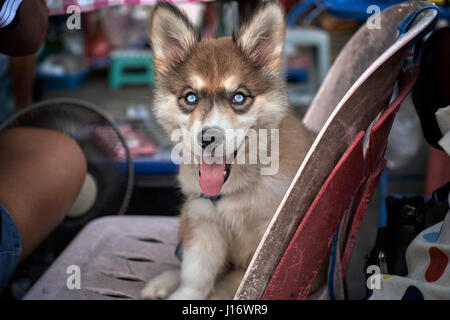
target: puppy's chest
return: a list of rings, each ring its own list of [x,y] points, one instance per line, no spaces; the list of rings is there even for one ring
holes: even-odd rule
[[[225,234],[228,245],[228,255],[231,261],[236,265],[246,268],[252,257],[271,219],[273,212],[271,209],[257,206],[247,206],[242,203],[238,205],[235,203],[232,205],[224,201],[216,206],[217,221],[220,225]]]
[[[223,227],[231,232],[239,234],[242,233],[259,233],[261,228],[265,228],[273,215],[276,205],[273,203],[263,203],[252,201],[247,201],[237,198],[231,198],[225,197],[216,203],[215,207],[216,215],[219,222]]]

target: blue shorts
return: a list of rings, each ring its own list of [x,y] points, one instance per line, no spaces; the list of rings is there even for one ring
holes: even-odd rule
[[[19,232],[15,223],[8,212],[4,207],[0,205],[0,224],[1,230],[0,237],[1,235],[0,250],[0,291],[1,293],[7,284],[9,279],[14,271],[18,263],[21,253],[22,248],[21,243]]]

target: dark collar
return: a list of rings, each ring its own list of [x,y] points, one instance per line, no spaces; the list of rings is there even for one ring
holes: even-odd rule
[[[211,201],[215,206],[217,202],[221,199],[222,195],[220,194],[219,194],[215,196],[208,196],[202,193],[200,196],[202,199],[206,199]]]

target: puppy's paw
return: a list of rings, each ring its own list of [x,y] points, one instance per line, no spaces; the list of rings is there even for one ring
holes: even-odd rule
[[[176,290],[173,294],[169,296],[168,300],[203,300],[207,298],[207,294],[206,294],[200,290],[195,289],[187,287],[180,287],[180,288]]]
[[[166,271],[149,281],[145,288],[141,292],[141,296],[143,299],[150,300],[166,299],[172,292],[174,292],[179,285],[180,281],[180,270],[172,270],[170,271]]]

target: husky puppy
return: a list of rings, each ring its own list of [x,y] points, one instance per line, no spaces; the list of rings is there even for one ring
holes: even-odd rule
[[[285,30],[284,13],[277,2],[266,2],[257,9],[254,14],[233,36],[216,39],[201,39],[185,15],[172,5],[161,3],[156,6],[151,21],[150,32],[157,78],[154,103],[154,111],[158,120],[169,134],[181,129],[188,133],[183,141],[185,145],[197,144],[204,151],[211,142],[236,140],[236,148],[224,150],[223,161],[208,162],[204,155],[198,163],[181,163],[178,179],[186,199],[181,211],[179,236],[182,242],[182,262],[180,271],[167,271],[151,280],[141,292],[143,299],[232,299],[249,263],[260,241],[301,163],[313,141],[314,135],[308,131],[289,109],[287,92],[282,73],[282,55]],[[258,151],[270,150],[272,159],[278,162],[272,174],[262,174],[263,163],[237,163],[236,159],[250,151],[254,144],[246,133],[262,130],[279,133],[275,144],[269,137],[270,142],[263,145],[259,136],[257,140]],[[211,135],[204,134],[207,129],[214,129]],[[245,132],[243,137],[232,132]]]

